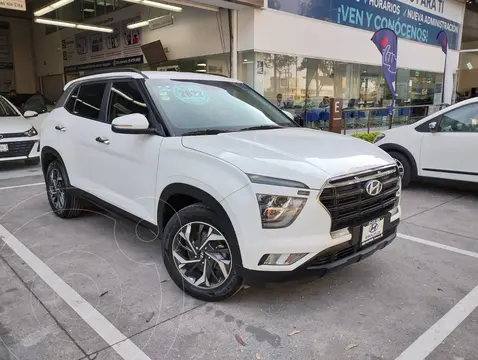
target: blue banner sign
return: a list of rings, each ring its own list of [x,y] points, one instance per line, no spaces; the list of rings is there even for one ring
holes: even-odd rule
[[[380,29],[388,28],[394,31],[398,37],[437,46],[436,37],[440,31],[445,30],[448,36],[448,48],[456,50],[458,44],[460,24],[395,0],[268,0],[270,8],[308,17],[371,31],[375,32]]]
[[[124,58],[108,60],[99,62],[70,66],[65,67],[64,70],[65,73],[75,73],[80,71],[101,69],[113,67],[118,67],[137,64],[141,64],[144,62],[143,55],[139,55],[141,56],[136,56]]]

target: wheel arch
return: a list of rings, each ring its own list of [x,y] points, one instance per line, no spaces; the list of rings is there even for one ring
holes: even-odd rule
[[[400,145],[396,144],[384,144],[379,146],[380,148],[388,153],[391,152],[396,152],[400,153],[406,157],[409,161],[412,168],[412,178],[414,178],[418,176],[418,168],[417,163],[414,157],[410,151],[404,147]]]
[[[49,165],[52,161],[57,160],[61,162],[65,168],[66,168],[65,164],[61,156],[54,148],[47,146],[46,146],[42,148],[41,153],[41,165],[43,174],[46,175],[47,170]]]
[[[238,265],[242,266],[242,258],[238,244],[236,231],[229,216],[224,208],[219,201],[207,192],[195,186],[182,183],[172,183],[164,188],[159,198],[157,213],[157,222],[159,234],[162,234],[166,225],[168,220],[174,215],[174,213],[189,205],[196,203],[202,203],[216,213],[220,219],[220,221],[225,223],[233,233],[235,238],[234,244],[230,244],[235,248],[236,253],[239,257]],[[194,201],[187,201],[183,203],[179,202],[179,206],[176,208],[170,202],[171,198],[178,197],[186,197]],[[172,214],[168,213],[168,211],[172,211]]]
[[[173,207],[169,204],[169,200],[174,196],[182,195],[197,200],[196,202],[205,204],[221,217],[228,221],[229,224],[232,228],[232,224],[227,213],[219,201],[207,192],[192,185],[181,183],[172,183],[164,188],[159,198],[158,208],[157,212],[158,218],[158,226],[161,231],[163,230],[166,224],[162,216],[167,209]],[[174,208],[175,212],[182,208]]]

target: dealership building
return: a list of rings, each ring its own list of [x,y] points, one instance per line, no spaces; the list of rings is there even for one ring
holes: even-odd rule
[[[133,67],[138,69],[184,71],[220,74],[239,78],[272,101],[281,93],[285,103],[299,105],[308,99],[320,102],[325,96],[345,99],[345,103],[361,107],[388,106],[391,101],[391,94],[381,74],[382,57],[371,40],[373,33],[380,28],[391,28],[398,36],[396,94],[398,106],[452,103],[458,89],[472,93],[474,86],[470,78],[478,64],[472,50],[478,48],[478,30],[474,32],[475,14],[463,1],[449,0],[204,0],[191,1],[181,0],[63,0],[57,1],[11,0],[24,5],[26,10],[0,10],[0,36],[4,50],[0,67],[0,93],[15,87],[18,93],[33,93],[40,91],[54,102],[58,98],[65,82],[95,70],[116,67]],[[443,29],[448,37],[447,59],[435,37]],[[466,60],[460,59],[462,40],[467,42]],[[469,29],[470,36],[463,36],[464,29]]]

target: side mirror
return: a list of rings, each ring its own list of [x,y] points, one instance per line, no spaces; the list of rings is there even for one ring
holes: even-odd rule
[[[115,118],[112,122],[112,131],[116,133],[129,134],[149,134],[154,132],[149,127],[149,123],[147,119],[144,115],[137,113],[126,115],[119,117]]]
[[[437,132],[437,122],[433,122],[429,123],[429,128],[430,132],[435,133],[433,132]]]
[[[283,110],[281,111],[286,115],[292,120],[294,121],[294,115],[287,111]]]
[[[28,110],[22,115],[26,118],[29,118],[38,116],[38,113],[34,111]]]

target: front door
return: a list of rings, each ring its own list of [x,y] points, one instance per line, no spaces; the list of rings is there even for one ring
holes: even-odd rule
[[[422,138],[420,162],[421,174],[424,176],[436,177],[455,180],[474,181],[478,181],[478,159],[477,155],[478,147],[478,103],[474,103],[451,110],[440,116],[437,120],[437,132],[425,133]]]

